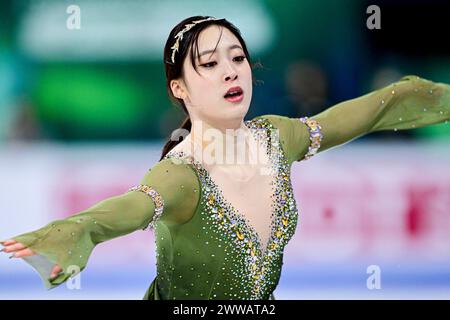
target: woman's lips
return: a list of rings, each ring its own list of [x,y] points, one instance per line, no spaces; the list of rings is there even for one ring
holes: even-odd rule
[[[238,95],[226,97],[224,98],[228,101],[234,103],[238,103],[242,101],[244,96],[244,93],[242,92]]]

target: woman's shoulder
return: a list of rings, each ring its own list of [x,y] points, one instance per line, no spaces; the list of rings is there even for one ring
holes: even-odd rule
[[[151,180],[148,182],[163,184],[173,186],[177,184],[192,185],[198,185],[198,179],[196,174],[191,165],[186,161],[181,152],[180,153],[172,152],[156,163],[149,169],[145,175],[144,179]]]
[[[182,224],[190,220],[197,208],[200,200],[201,189],[198,177],[193,169],[188,163],[181,161],[177,158],[173,157],[165,157],[153,165],[145,174],[140,183],[154,188],[161,196],[164,201],[164,213],[163,221],[178,224]]]
[[[291,117],[273,114],[266,114],[251,119],[254,121],[263,121],[276,133],[289,163],[292,163],[301,157],[309,145],[309,132],[299,117]]]
[[[281,129],[292,122],[298,120],[297,118],[290,118],[286,116],[279,115],[273,114],[265,114],[263,115],[257,116],[250,120],[252,122],[264,121],[269,124],[274,128]]]

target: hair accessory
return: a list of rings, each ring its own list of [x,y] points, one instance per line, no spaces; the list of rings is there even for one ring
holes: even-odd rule
[[[172,51],[171,59],[172,63],[175,63],[175,53],[178,51],[179,47],[179,43],[183,38],[184,33],[188,31],[193,27],[198,24],[206,21],[215,20],[222,20],[222,18],[220,19],[214,17],[210,17],[208,18],[194,21],[185,25],[183,29],[174,36],[176,40],[175,44],[171,47]]]

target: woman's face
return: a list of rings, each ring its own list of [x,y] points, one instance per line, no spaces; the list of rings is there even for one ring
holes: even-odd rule
[[[235,123],[241,122],[248,110],[252,95],[252,75],[251,68],[239,41],[226,27],[211,25],[200,33],[198,40],[199,56],[195,60],[198,73],[193,69],[189,55],[185,60],[183,64],[184,77],[182,82],[185,89],[183,98],[190,115],[196,120],[203,120],[211,124],[218,123],[223,124],[228,121]],[[239,102],[228,101],[224,96],[230,88],[239,86],[243,91],[243,99]],[[218,45],[214,53],[211,51]],[[197,54],[196,49],[193,54]]]

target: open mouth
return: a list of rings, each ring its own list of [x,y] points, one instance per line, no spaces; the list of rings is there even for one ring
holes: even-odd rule
[[[235,87],[237,88],[231,88],[224,96],[225,99],[231,102],[238,102],[242,100],[243,98],[243,90],[239,87]]]

